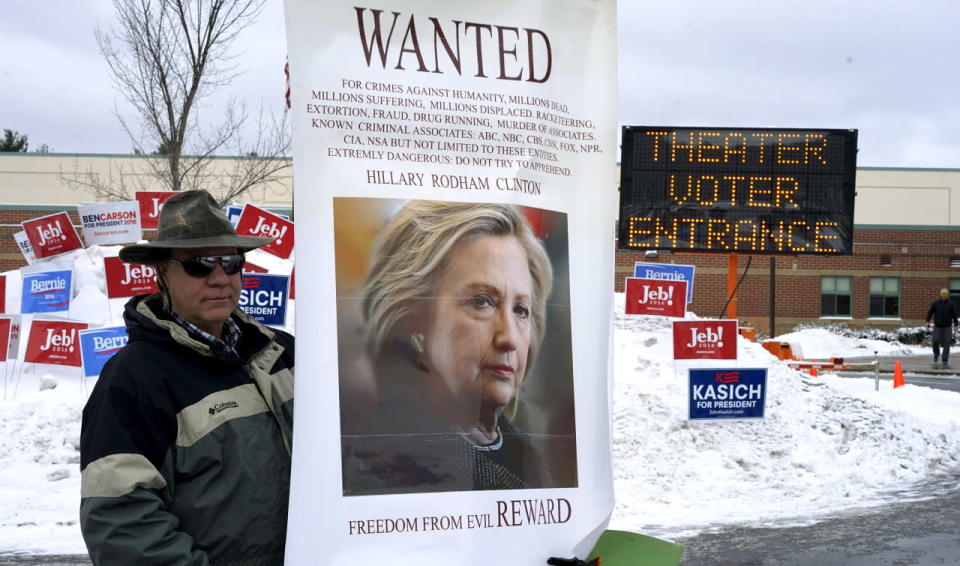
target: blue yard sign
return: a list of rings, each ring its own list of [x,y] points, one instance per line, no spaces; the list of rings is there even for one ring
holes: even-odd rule
[[[763,418],[767,384],[767,368],[690,368],[689,373],[689,420],[735,419],[746,419]]]
[[[225,210],[225,214],[235,228],[236,226],[243,208],[242,206],[232,205],[228,205]]]
[[[59,312],[69,310],[72,293],[72,270],[61,270],[59,271],[49,271],[23,275],[22,281],[21,304],[21,314],[27,314]]]
[[[124,326],[119,326],[80,331],[80,341],[83,372],[85,377],[94,377],[99,376],[106,362],[128,342],[128,335]]]
[[[238,306],[251,317],[265,325],[276,326],[281,326],[285,324],[289,283],[289,276],[283,275],[271,275],[252,273],[245,273],[242,277],[242,289]]]
[[[635,262],[634,275],[635,278],[687,281],[687,297],[686,302],[689,303],[693,301],[693,289],[694,285],[695,265],[665,264],[641,262]]]

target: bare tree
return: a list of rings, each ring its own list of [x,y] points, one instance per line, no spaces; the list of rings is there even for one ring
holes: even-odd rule
[[[97,197],[113,200],[129,199],[132,195],[125,178],[148,174],[162,187],[175,191],[198,188],[208,188],[224,205],[253,187],[276,180],[279,173],[291,165],[288,155],[291,144],[285,106],[278,115],[260,110],[253,141],[243,139],[242,132],[249,117],[245,106],[233,97],[222,112],[220,123],[203,128],[199,124],[196,113],[202,100],[218,88],[226,86],[239,74],[231,48],[240,33],[257,18],[266,0],[113,0],[119,24],[107,32],[98,29],[96,36],[100,51],[107,63],[115,86],[136,111],[135,119],[114,112],[133,144],[135,154],[145,156],[127,167],[136,171],[119,171],[105,180],[91,170],[61,176],[72,186],[89,190]],[[244,157],[216,167],[214,157],[226,153]]]

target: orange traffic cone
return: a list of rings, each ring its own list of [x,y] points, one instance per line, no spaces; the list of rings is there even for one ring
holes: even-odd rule
[[[809,371],[809,375],[812,377],[816,377],[818,376],[818,372],[816,367],[811,367]]]
[[[893,385],[894,389],[905,385],[901,362],[897,360],[894,365]]]

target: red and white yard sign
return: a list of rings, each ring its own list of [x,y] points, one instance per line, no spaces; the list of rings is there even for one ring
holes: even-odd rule
[[[684,317],[686,312],[686,281],[634,278],[627,277],[626,282],[626,297],[625,310],[626,314],[650,315],[676,317]]]
[[[247,235],[276,238],[274,242],[259,249],[285,259],[290,258],[294,245],[294,223],[277,215],[250,204],[246,204],[237,223],[236,230],[239,235]]]
[[[22,222],[21,224],[31,245],[34,254],[37,259],[47,258],[84,247],[66,211]]]
[[[156,270],[153,266],[124,263],[119,257],[104,257],[104,263],[108,298],[120,298],[131,297],[142,294],[156,293],[159,289],[156,280]]]
[[[738,320],[685,320],[673,322],[674,360],[699,359],[725,359],[729,360],[737,358]]]
[[[0,362],[5,362],[8,358],[8,351],[10,343],[12,320],[9,318],[0,317]]]
[[[143,229],[156,229],[158,226],[158,221],[161,207],[165,201],[177,193],[173,191],[135,191],[135,198],[139,204],[141,227]]]
[[[81,352],[79,340],[79,331],[87,329],[89,325],[85,323],[61,321],[34,320],[31,326],[24,362],[41,363],[81,367],[82,363]]]

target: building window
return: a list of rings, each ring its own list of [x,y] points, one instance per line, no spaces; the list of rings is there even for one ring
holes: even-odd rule
[[[950,295],[951,300],[960,305],[960,278],[951,278],[949,281],[948,288]]]
[[[871,277],[869,285],[869,316],[877,318],[899,318],[899,278],[895,277]]]
[[[821,279],[821,316],[827,317],[831,316],[846,317],[851,316],[851,277],[843,276],[823,276]]]
[[[881,254],[880,257],[879,262],[880,260],[880,266],[885,267],[890,267],[892,266],[892,262],[891,257],[889,254]]]

